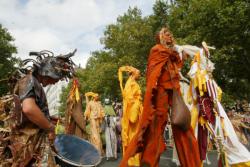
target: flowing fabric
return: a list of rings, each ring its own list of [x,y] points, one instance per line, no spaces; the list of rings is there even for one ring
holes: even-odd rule
[[[128,79],[125,85],[124,90],[122,86],[122,80],[119,76],[120,80],[121,87],[123,98],[123,114],[121,122],[122,130],[121,135],[122,137],[123,153],[125,153],[128,146],[128,145],[133,137],[136,133],[138,129],[138,125],[140,116],[142,111],[141,92],[140,87],[134,78],[132,74]],[[128,160],[129,167],[130,166],[140,166],[140,154],[136,154]],[[127,71],[132,72],[136,70],[135,68],[128,66],[124,66],[126,67],[121,67],[119,70],[119,75],[120,77],[122,71]]]
[[[66,127],[66,134],[69,134],[78,136],[78,137],[86,139],[87,137],[87,135],[85,131],[86,119],[85,121],[82,109],[82,100],[79,94],[79,85],[78,80],[74,78],[73,83],[71,88],[70,93],[67,100],[67,108],[65,113]]]
[[[203,49],[199,50],[194,57],[189,73],[188,73],[191,79],[190,89],[189,96],[189,100],[192,104],[191,116],[192,116],[191,122],[192,126],[196,131],[196,135],[199,142],[201,159],[205,161],[207,154],[207,143],[209,134],[216,143],[217,148],[219,151],[224,163],[224,166],[245,166],[249,165],[250,159],[250,154],[248,150],[240,142],[237,137],[234,129],[220,102],[222,91],[214,80],[213,81],[212,72],[214,68],[214,64],[206,57]]]
[[[139,128],[137,132],[129,144],[122,160],[119,167],[126,167],[128,159],[132,156],[137,152],[141,152],[142,155],[141,160],[141,166],[145,164],[151,167],[158,167],[161,153],[165,150],[165,147],[163,135],[164,130],[167,120],[169,105],[171,105],[172,89],[174,88],[178,90],[180,89],[179,81],[178,68],[182,67],[182,62],[179,57],[177,52],[167,48],[160,44],[157,44],[151,49],[147,67],[147,75],[146,77],[147,81],[146,92],[144,98],[143,111],[141,119],[140,118]],[[191,128],[185,132],[179,129],[178,127],[172,126],[175,143],[177,150],[178,155],[180,162],[183,167],[197,167],[201,166],[199,154],[198,145],[192,130]],[[170,59],[172,63],[167,68],[166,65]]]
[[[117,156],[117,145],[116,128],[116,117],[112,116],[106,116],[105,119],[105,132],[106,148],[106,155],[107,159],[110,158],[115,158],[116,160]]]
[[[100,126],[102,122],[105,115],[103,108],[100,102],[98,101],[91,100],[90,103],[89,101],[86,107],[86,110],[84,114],[85,118],[90,121],[91,132],[90,137],[90,142],[94,145],[95,145],[98,150],[103,154],[104,152],[102,148],[102,143],[100,133],[101,133]]]
[[[183,77],[181,73],[179,73],[181,77],[180,84],[180,89],[183,99],[185,102],[188,108],[190,109],[191,107],[188,103],[187,99],[188,95],[189,86],[188,82],[190,82],[185,78]],[[180,164],[178,157],[177,152],[175,145],[174,144],[173,150],[173,154],[172,161],[176,163],[177,166],[181,165]],[[172,136],[172,129],[173,128],[169,127],[170,134],[168,135],[171,136]]]

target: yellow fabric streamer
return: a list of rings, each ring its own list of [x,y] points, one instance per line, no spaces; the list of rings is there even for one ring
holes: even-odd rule
[[[55,129],[55,134],[58,134],[59,130],[59,121],[58,119]]]
[[[201,70],[200,65],[200,52],[198,52],[195,56],[191,64],[193,65],[196,61],[197,62],[198,68],[195,76],[192,80],[192,82],[191,84],[193,84],[195,89],[196,88],[198,87],[199,92],[202,97],[204,94],[204,92],[207,92],[206,79],[207,72],[205,70]]]
[[[221,117],[220,119],[223,132],[225,138],[226,136],[227,138],[228,134],[225,128],[224,118]]]
[[[80,100],[79,86],[78,83],[77,79],[73,79],[73,83],[71,84],[73,84],[69,94],[71,101],[74,97],[78,103],[79,99]]]
[[[199,124],[203,127],[205,127],[205,125],[207,122],[203,117],[199,117]]]
[[[191,125],[194,130],[196,127],[197,122],[198,120],[199,114],[198,110],[196,106],[192,106],[191,113]]]
[[[220,87],[218,85],[217,87],[217,96],[219,101],[221,101],[222,97],[222,91]]]
[[[135,79],[134,80],[133,74],[140,71],[130,66],[124,66],[119,68],[118,73],[119,80],[123,98],[123,106],[122,127],[122,131],[121,136],[122,134],[123,153],[128,145],[128,144],[136,133],[138,126],[140,114],[142,113],[143,108],[141,100],[141,91],[139,86]],[[130,158],[128,162],[129,166],[140,166],[140,156],[141,155],[137,154],[135,156]],[[122,72],[124,71],[132,73],[128,79],[123,89],[123,81]]]
[[[78,87],[76,87],[75,93],[76,101],[78,102],[80,100],[80,96]]]
[[[246,162],[236,164],[232,164],[231,167],[250,167],[250,161]]]
[[[192,82],[194,86],[194,88],[197,88],[198,87],[199,92],[201,96],[203,96],[205,91],[206,92],[207,92],[206,79],[206,77],[205,77],[207,73],[204,71],[200,71],[202,70],[198,69],[196,74],[194,78],[193,77]]]

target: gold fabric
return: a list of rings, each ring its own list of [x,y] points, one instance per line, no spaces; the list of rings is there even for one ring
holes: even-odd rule
[[[247,162],[235,164],[232,164],[231,167],[250,167],[250,161]]]
[[[122,130],[121,134],[122,136],[123,152],[125,152],[126,148],[128,145],[130,141],[136,133],[138,128],[139,119],[143,109],[141,100],[141,91],[140,87],[134,78],[133,73],[134,71],[135,73],[137,69],[134,68],[129,66],[124,66],[126,67],[121,67],[119,70],[119,76],[120,84],[122,92],[123,100],[123,114],[121,122],[122,126]],[[130,158],[128,161],[128,165],[131,166],[140,166],[140,154],[136,154],[135,156]],[[127,71],[133,74],[129,77],[126,83],[124,88],[123,89],[122,82],[122,71]]]
[[[91,100],[91,101],[87,103],[86,110],[84,114],[85,117],[88,121],[89,119],[91,129],[90,140],[91,143],[96,146],[96,147],[102,154],[104,153],[102,147],[102,143],[100,134],[101,132],[100,126],[102,122],[105,115],[103,108],[100,102],[98,101]]]

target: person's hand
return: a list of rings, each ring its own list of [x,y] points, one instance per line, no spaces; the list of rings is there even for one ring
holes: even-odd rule
[[[51,123],[49,131],[48,138],[51,144],[53,144],[56,137],[55,131],[55,127],[54,124]]]
[[[182,51],[182,57],[183,61],[187,60],[189,57],[189,56],[186,52]]]

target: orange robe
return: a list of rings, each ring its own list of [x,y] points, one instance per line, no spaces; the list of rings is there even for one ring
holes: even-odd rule
[[[141,165],[147,164],[151,167],[158,167],[161,153],[165,150],[165,147],[163,135],[164,129],[167,122],[168,110],[171,104],[172,88],[180,89],[179,81],[178,68],[182,67],[182,62],[179,58],[178,54],[174,51],[166,48],[161,44],[157,44],[151,49],[150,54],[148,61],[147,72],[147,81],[146,92],[144,98],[143,111],[141,119],[139,124],[139,128],[138,132],[131,141],[127,148],[119,167],[126,167],[129,157],[133,156],[137,152],[141,152]],[[182,167],[197,167],[201,166],[199,154],[198,144],[195,138],[192,128],[185,132],[179,129],[178,127],[172,126],[175,143],[177,150],[178,156]],[[170,58],[173,63],[168,63],[168,61]],[[170,72],[173,79],[171,82],[170,78]],[[166,66],[167,63],[170,65]]]

